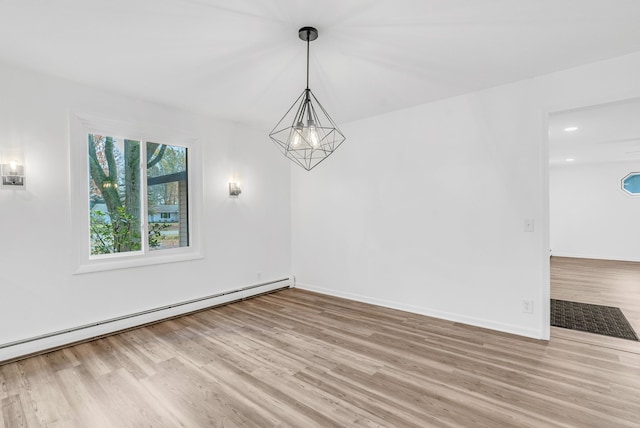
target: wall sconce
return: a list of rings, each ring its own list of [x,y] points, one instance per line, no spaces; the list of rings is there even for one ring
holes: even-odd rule
[[[2,163],[1,167],[2,183],[2,187],[17,189],[24,189],[25,183],[25,179],[24,166],[21,161],[15,159],[11,159],[6,163]]]
[[[229,196],[236,197],[241,194],[241,190],[240,183],[236,182],[229,182]]]

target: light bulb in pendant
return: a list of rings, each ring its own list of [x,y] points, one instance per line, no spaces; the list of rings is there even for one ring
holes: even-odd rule
[[[293,129],[292,133],[291,146],[295,147],[299,147],[301,141],[303,128],[302,122],[298,122],[298,124]]]
[[[318,146],[319,142],[319,138],[318,134],[317,129],[314,122],[310,119],[308,124],[307,131],[307,137],[306,139],[309,145],[313,148],[319,147]]]
[[[9,162],[9,165],[10,171],[15,172],[17,169],[17,161],[15,160],[13,160]]]
[[[294,130],[292,139],[291,146],[296,147],[298,147],[300,144],[300,138],[301,140],[300,134],[299,132]]]

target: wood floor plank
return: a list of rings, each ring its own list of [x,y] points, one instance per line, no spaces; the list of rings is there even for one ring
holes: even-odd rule
[[[384,426],[400,426],[420,428],[425,425],[425,418],[420,414],[390,401],[384,397],[358,385],[335,376],[330,372],[310,368],[304,372],[296,373],[296,377],[331,395],[338,397],[347,397],[352,404],[365,411],[362,417],[355,421],[364,420]],[[433,418],[432,423],[437,421]]]
[[[31,427],[304,427],[637,427],[640,416],[640,343],[552,327],[551,341],[540,341],[296,289],[291,289],[201,312],[12,363],[0,365],[0,428]],[[640,264],[552,258],[552,297],[620,307],[636,330],[640,324]]]
[[[24,410],[29,421],[37,421],[35,426],[45,426],[49,427],[62,426],[73,426],[69,424],[73,417],[73,411],[63,394],[57,381],[56,372],[52,369],[50,364],[51,360],[44,355],[36,358],[31,358],[11,364],[21,373],[22,380],[20,389],[20,393]]]
[[[108,426],[118,421],[108,417],[113,412],[108,412],[109,408],[104,414],[102,410],[102,403],[109,402],[109,398],[104,392],[101,387],[91,375],[85,367],[71,367],[57,371],[56,375],[62,392],[73,410],[73,425],[78,427],[85,426]],[[100,393],[96,394],[96,389],[100,389]]]
[[[253,404],[262,402],[262,406],[256,406],[256,410],[262,411],[279,421],[272,426],[286,426],[290,427],[305,426],[312,426],[316,425],[314,420],[297,411],[298,402],[287,397],[283,396],[276,396],[267,389],[261,387],[262,385],[251,375],[246,372],[242,372],[244,376],[239,376],[235,370],[231,370],[223,364],[211,364],[204,368],[209,374],[225,383],[229,388],[233,389],[235,394],[242,396]],[[234,363],[232,368],[236,369],[237,367]]]
[[[170,407],[172,413],[177,414],[180,421],[186,426],[216,426],[223,427],[228,425],[241,426],[273,426],[274,423],[259,412],[254,411],[229,391],[219,379],[213,377],[200,367],[193,364],[179,357],[161,363],[163,370],[148,379],[144,382],[148,390],[151,390],[154,396]]]
[[[110,416],[116,419],[114,426],[129,427],[133,428],[145,426],[156,427],[167,427],[176,426],[171,414],[166,412],[164,408],[156,406],[155,400],[147,392],[142,384],[128,371],[124,368],[120,368],[102,377],[99,381],[106,394],[106,401],[111,411]]]
[[[619,261],[552,257],[551,272],[551,298],[619,307],[638,334],[640,330],[640,263]]]
[[[26,419],[21,402],[20,395],[13,395],[3,398],[0,402],[0,408],[2,412],[3,420],[5,426],[16,427],[26,427],[27,425]]]

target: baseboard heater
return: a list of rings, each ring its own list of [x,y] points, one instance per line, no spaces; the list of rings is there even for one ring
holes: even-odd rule
[[[190,300],[138,312],[44,334],[3,344],[0,344],[0,365],[69,346],[151,324],[195,312],[243,300],[294,286],[293,278],[284,278]]]

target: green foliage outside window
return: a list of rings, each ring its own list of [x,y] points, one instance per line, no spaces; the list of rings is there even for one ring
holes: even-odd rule
[[[152,216],[157,205],[180,205],[179,179],[169,179],[177,173],[186,176],[186,148],[150,142],[146,143],[146,177],[141,175],[141,143],[138,141],[94,134],[88,134],[89,169],[90,177],[89,183],[91,255],[129,252],[142,250],[141,185],[151,179],[161,180],[162,184],[147,185],[149,216]],[[150,249],[172,248],[188,242],[186,237],[178,244],[171,243],[179,238],[175,231],[166,230],[178,226],[157,222],[150,222],[148,230],[148,243]]]

